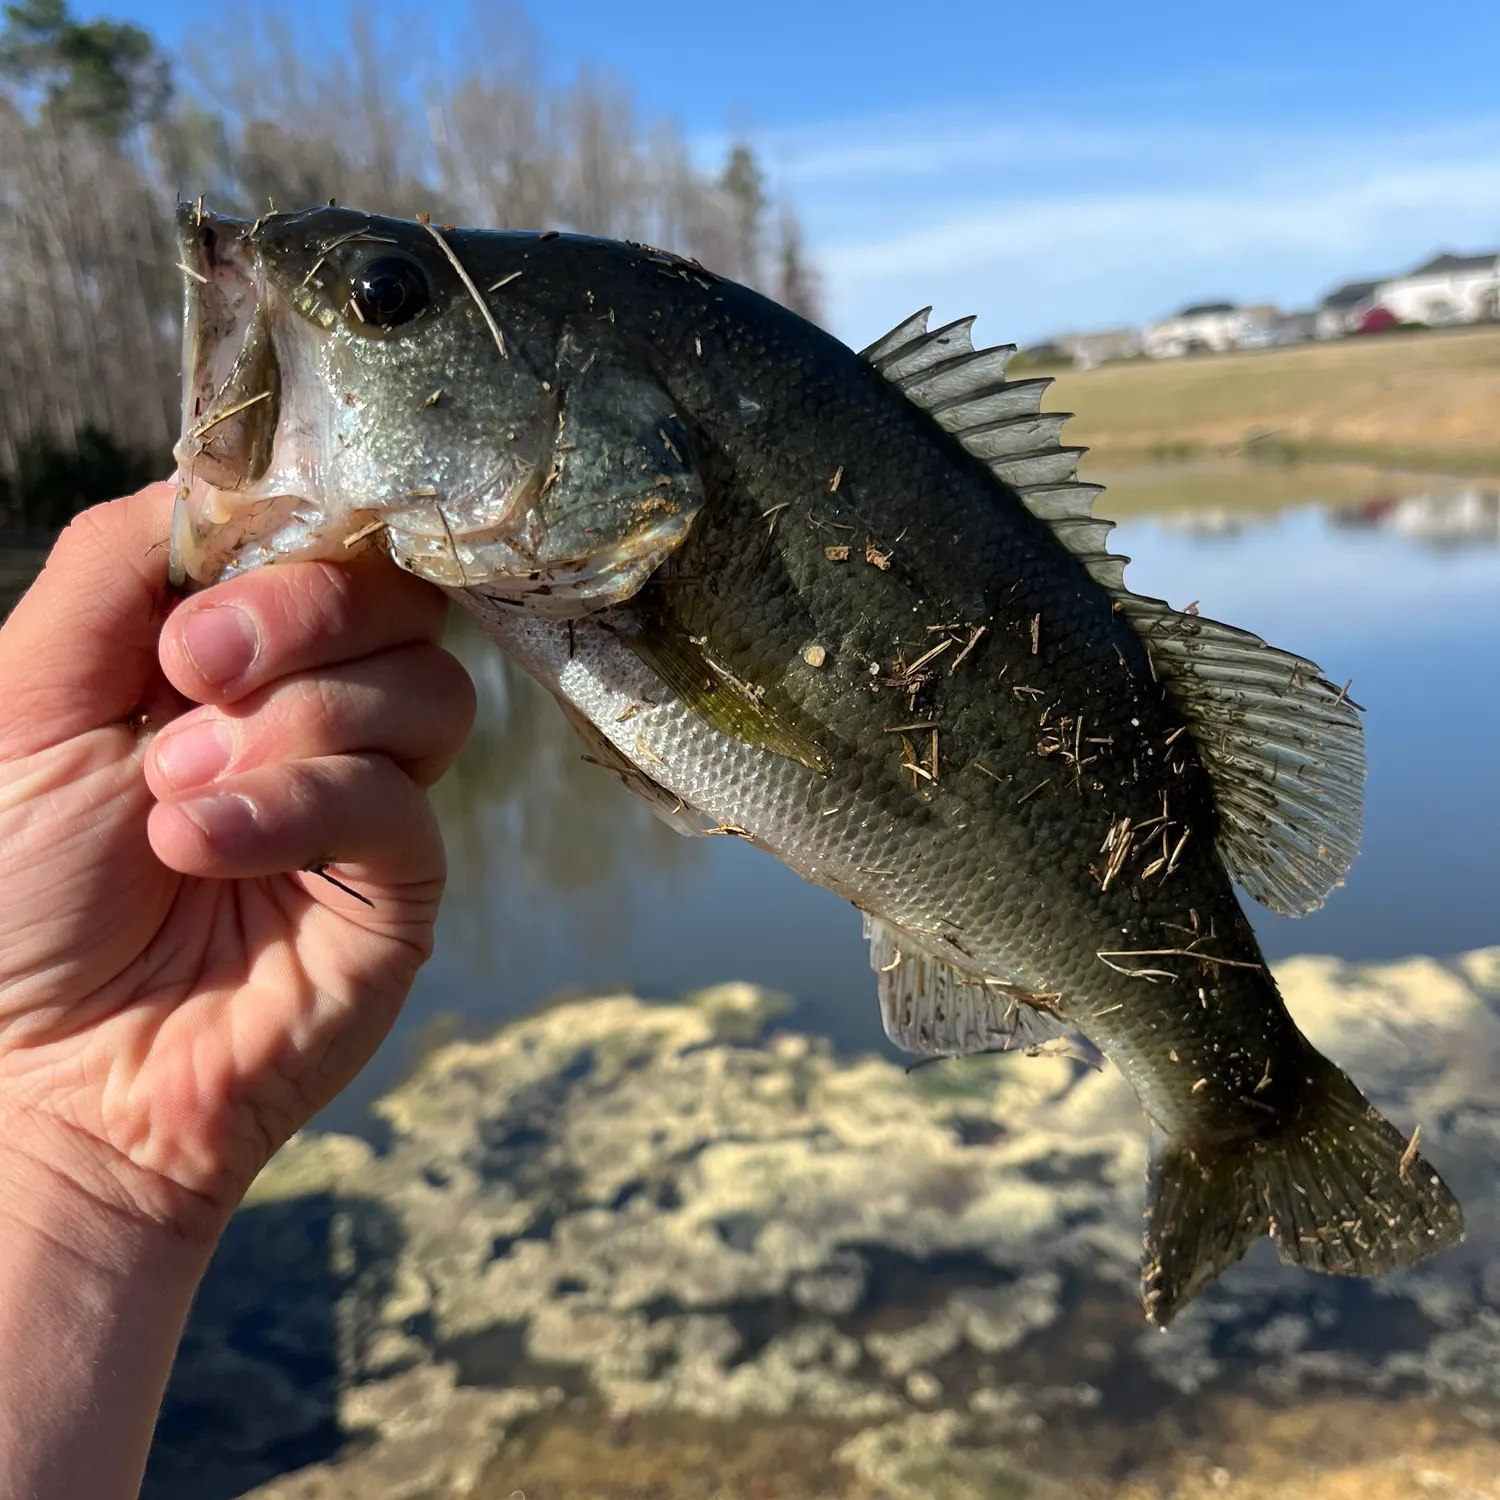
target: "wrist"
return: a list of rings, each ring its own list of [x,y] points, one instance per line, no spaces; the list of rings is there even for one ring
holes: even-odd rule
[[[7,1143],[0,1145],[0,1494],[26,1494],[42,1500],[125,1500],[137,1492],[161,1396],[194,1293],[212,1250],[211,1239],[189,1238],[74,1179],[69,1172]]]
[[[236,1205],[221,1203],[141,1166],[111,1144],[44,1110],[12,1108],[0,1097],[0,1221],[47,1234],[60,1221],[79,1225],[81,1254],[99,1248],[101,1265],[111,1264],[136,1241],[153,1244],[167,1261],[204,1266]]]
[[[88,1271],[101,1281],[116,1279],[138,1282],[144,1275],[165,1285],[175,1281],[194,1286],[206,1267],[225,1217],[201,1202],[184,1207],[182,1191],[168,1185],[130,1181],[139,1170],[130,1164],[90,1162],[86,1148],[47,1141],[57,1149],[39,1149],[36,1141],[19,1142],[0,1133],[0,1232],[12,1243],[52,1244],[81,1272]]]

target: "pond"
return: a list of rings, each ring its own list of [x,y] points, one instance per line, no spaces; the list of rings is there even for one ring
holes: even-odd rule
[[[1133,558],[1127,577],[1133,589],[1187,604],[1315,659],[1365,707],[1369,769],[1364,844],[1347,882],[1318,913],[1293,922],[1251,905],[1251,915],[1271,959],[1316,952],[1355,961],[1455,953],[1500,941],[1495,855],[1500,834],[1500,486],[1317,469],[1260,471],[1225,467],[1118,476],[1100,510],[1124,515],[1111,547]],[[472,632],[459,626],[453,642],[481,686],[478,731],[438,794],[453,867],[436,949],[393,1036],[361,1078],[318,1121],[327,1128],[364,1129],[366,1108],[436,1036],[483,1033],[557,995],[624,991],[663,999],[728,979],[749,980],[794,998],[793,1026],[829,1038],[840,1051],[885,1050],[858,912],[737,839],[678,837],[581,756],[581,747],[549,699]]]

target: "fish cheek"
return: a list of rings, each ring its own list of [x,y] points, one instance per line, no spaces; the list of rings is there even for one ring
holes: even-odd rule
[[[703,502],[703,488],[695,463],[693,437],[669,394],[649,379],[603,362],[588,362],[558,392],[555,442],[533,506],[532,539],[534,553],[543,564],[610,557],[636,570],[663,561],[685,538]]]

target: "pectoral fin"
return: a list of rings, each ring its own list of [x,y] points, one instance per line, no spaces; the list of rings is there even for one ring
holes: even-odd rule
[[[621,639],[647,663],[692,711],[722,733],[760,749],[786,756],[825,776],[830,766],[826,753],[811,736],[810,728],[794,722],[794,709],[773,703],[763,688],[743,679],[714,654],[706,640],[691,636],[672,621],[654,621]]]

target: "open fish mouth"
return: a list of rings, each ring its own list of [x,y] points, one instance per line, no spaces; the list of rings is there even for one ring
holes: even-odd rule
[[[184,276],[182,435],[173,449],[180,473],[170,543],[170,576],[175,584],[207,583],[249,564],[259,545],[273,536],[315,524],[312,504],[303,494],[266,492],[263,483],[272,470],[281,411],[281,369],[271,332],[268,290],[253,247],[259,224],[207,215],[196,205],[178,211],[179,268]]]

